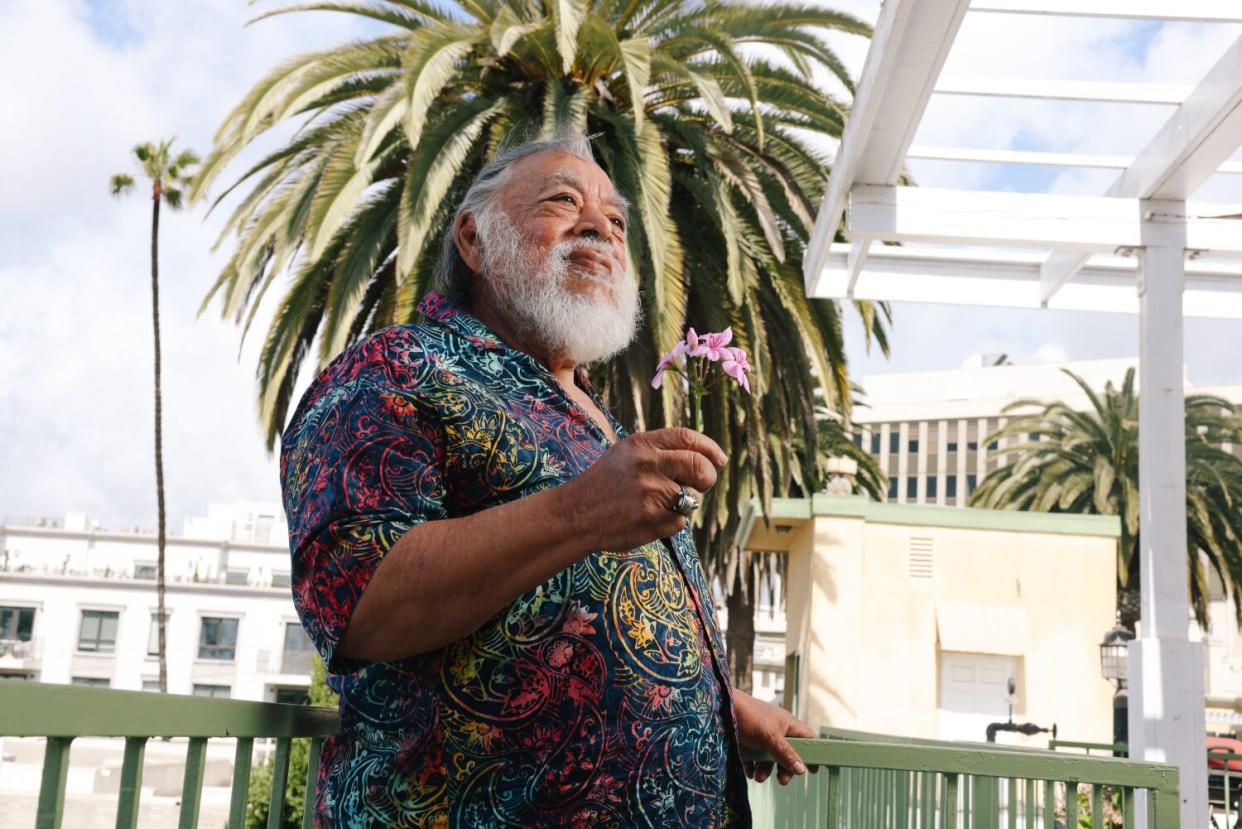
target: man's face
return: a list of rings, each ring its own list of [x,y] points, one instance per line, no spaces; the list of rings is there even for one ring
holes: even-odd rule
[[[578,363],[596,362],[620,351],[632,340],[640,314],[637,282],[627,268],[625,241],[625,213],[608,177],[597,165],[566,153],[544,152],[516,161],[494,202],[468,219],[478,233],[466,234],[459,228],[459,242],[471,236],[473,267],[482,275],[484,289],[480,297],[528,345],[548,355]]]
[[[557,246],[593,240],[603,244],[573,247],[568,251],[568,272],[564,287],[570,292],[599,300],[606,297],[615,301],[616,275],[626,273],[625,213],[610,179],[599,166],[567,153],[546,152],[532,155],[515,163],[500,197],[500,206],[526,241],[535,260],[531,265],[544,262]]]

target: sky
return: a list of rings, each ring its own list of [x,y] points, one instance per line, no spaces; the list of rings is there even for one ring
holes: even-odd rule
[[[155,0],[8,0],[0,5],[0,76],[9,78],[0,141],[0,517],[51,516],[82,510],[108,528],[154,525],[148,199],[140,189],[121,201],[108,196],[107,181],[114,172],[137,173],[129,149],[138,142],[176,135],[177,145],[206,153],[217,125],[251,85],[284,58],[373,32],[348,16],[319,13],[284,16],[246,27],[246,20],[273,3],[218,0],[172,3]],[[164,371],[165,476],[171,530],[216,502],[279,500],[276,462],[265,450],[256,415],[254,369],[258,335],[241,347],[238,329],[212,306],[199,316],[199,305],[231,248],[212,250],[225,214],[195,209],[161,215],[161,305]],[[1240,27],[969,15],[944,75],[1194,83],[1241,33]],[[890,359],[868,352],[852,314],[847,348],[854,375],[957,367],[973,353],[1005,353],[1018,363],[1136,356],[1137,317],[896,304]],[[916,144],[1134,154],[1168,114],[1164,108],[934,98]],[[1116,173],[1081,173],[925,162],[911,164],[918,182],[928,186],[1102,194]],[[1235,359],[1242,323],[1195,320],[1187,325],[1186,351],[1189,374],[1196,385],[1242,383],[1242,365]],[[1242,175],[1211,181],[1199,198],[1242,203]],[[840,35],[831,42],[857,75],[866,56],[866,40]],[[879,0],[824,0],[826,4],[874,21]]]

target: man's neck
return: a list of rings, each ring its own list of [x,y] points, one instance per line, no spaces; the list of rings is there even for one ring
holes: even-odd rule
[[[566,392],[576,388],[575,377],[576,362],[549,355],[547,350],[527,341],[518,335],[513,326],[509,324],[504,315],[497,311],[489,296],[481,294],[476,298],[470,311],[510,347],[528,354],[545,366]]]

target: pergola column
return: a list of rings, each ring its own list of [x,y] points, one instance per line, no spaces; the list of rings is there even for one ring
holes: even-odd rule
[[[1141,603],[1140,637],[1130,644],[1129,742],[1131,758],[1176,764],[1180,769],[1181,827],[1200,827],[1209,825],[1205,751],[1204,668],[1202,644],[1189,641],[1185,455],[1183,299],[1186,247],[1186,203],[1178,201],[1142,200],[1142,246],[1139,250],[1140,344],[1139,460]],[[1146,808],[1139,809],[1138,826],[1147,829]]]

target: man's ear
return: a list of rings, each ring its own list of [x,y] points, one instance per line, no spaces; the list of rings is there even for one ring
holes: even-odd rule
[[[476,274],[482,272],[482,262],[479,237],[477,224],[473,213],[465,212],[458,216],[452,229],[452,236],[463,262]]]

